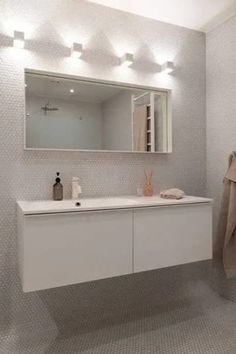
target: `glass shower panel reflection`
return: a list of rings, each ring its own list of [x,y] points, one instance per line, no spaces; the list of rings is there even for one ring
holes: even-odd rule
[[[132,138],[133,142],[133,151],[139,151],[154,152],[156,151],[163,152],[167,151],[168,147],[168,102],[168,98],[167,93],[156,93],[147,91],[141,94],[133,95],[132,98],[133,122],[133,134]]]

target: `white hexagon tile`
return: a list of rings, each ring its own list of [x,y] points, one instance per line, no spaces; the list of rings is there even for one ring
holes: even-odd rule
[[[217,338],[223,329],[224,319],[219,323],[209,321],[220,300],[210,292],[205,274],[208,266],[204,264],[114,279],[26,294],[22,292],[17,272],[16,255],[16,200],[21,199],[38,199],[51,198],[55,172],[60,170],[66,198],[70,198],[70,185],[73,174],[80,176],[84,196],[134,194],[144,180],[143,168],[151,166],[154,170],[154,182],[156,190],[175,185],[194,195],[205,195],[205,39],[203,34],[129,14],[123,15],[118,11],[79,0],[53,0],[49,1],[13,0],[1,0],[0,51],[0,282],[0,353],[111,353],[144,353],[144,347],[148,348],[145,353],[172,353],[171,347],[176,346],[176,353],[193,353],[190,340],[186,343],[185,333],[189,330],[188,323],[194,317],[195,333],[189,333],[193,341],[201,336],[206,328],[211,328],[214,333],[210,343],[220,346]],[[173,153],[169,155],[145,155],[139,154],[23,151],[24,117],[24,68],[31,68],[54,72],[168,88],[173,90]],[[170,79],[158,78],[146,63],[159,53],[171,53],[180,69]],[[115,65],[118,47],[122,45],[133,48],[142,59],[142,66],[127,73],[118,72]],[[68,58],[68,41],[72,38],[82,38],[87,44],[87,59],[72,65]],[[10,30],[14,30],[16,26],[28,28],[26,48],[20,52],[11,47]],[[206,318],[194,302],[195,296],[194,291],[211,296],[211,302],[207,304],[202,296],[202,306],[210,306]],[[198,353],[203,353],[203,345],[208,339],[203,337]],[[194,285],[189,274],[193,272],[197,278]],[[226,311],[231,311],[230,306],[224,303]],[[228,336],[236,335],[232,328]],[[178,303],[175,311],[172,307],[174,303]],[[173,331],[180,324],[175,335]],[[163,297],[168,301],[163,304]],[[164,329],[160,329],[161,322]]]

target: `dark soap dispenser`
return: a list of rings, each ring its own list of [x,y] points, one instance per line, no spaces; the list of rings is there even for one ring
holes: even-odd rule
[[[63,200],[63,187],[61,183],[61,179],[59,177],[60,173],[59,172],[55,173],[57,174],[56,181],[55,179],[55,184],[53,186],[53,200],[58,201]]]

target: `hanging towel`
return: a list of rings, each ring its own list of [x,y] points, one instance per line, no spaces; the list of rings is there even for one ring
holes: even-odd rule
[[[215,258],[222,259],[225,271],[227,278],[236,277],[236,154],[234,151],[229,158],[229,165],[224,180],[224,190],[219,221],[218,232],[217,236],[215,254]]]
[[[134,151],[147,151],[147,109],[146,105],[143,105],[136,107],[133,114],[133,147]]]

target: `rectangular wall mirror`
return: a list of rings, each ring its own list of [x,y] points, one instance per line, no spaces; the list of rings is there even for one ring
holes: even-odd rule
[[[150,153],[170,153],[172,148],[171,123],[171,111],[170,92],[166,90],[158,90],[146,87],[133,86],[78,78],[65,77],[47,73],[25,70],[25,149],[78,150],[101,151],[143,152]]]

